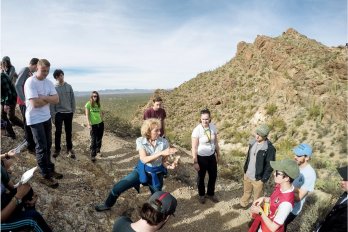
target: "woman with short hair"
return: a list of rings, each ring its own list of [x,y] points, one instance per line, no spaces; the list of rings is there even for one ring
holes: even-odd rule
[[[139,160],[137,165],[131,173],[114,185],[107,198],[105,203],[95,206],[96,211],[101,211],[108,210],[115,204],[118,197],[124,192],[133,187],[139,192],[140,184],[148,185],[151,193],[162,190],[163,182],[163,176],[167,173],[167,169],[174,169],[177,164],[176,162],[170,163],[167,160],[169,156],[177,152],[177,148],[170,148],[168,141],[164,138],[160,137],[161,121],[153,118],[144,121],[141,130],[142,137],[136,138],[136,148],[139,153]]]

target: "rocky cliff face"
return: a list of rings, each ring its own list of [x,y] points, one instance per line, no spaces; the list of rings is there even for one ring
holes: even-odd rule
[[[244,149],[257,124],[266,123],[272,127],[271,138],[283,155],[290,155],[290,146],[300,142],[306,142],[313,145],[317,154],[330,154],[338,159],[347,154],[347,135],[346,131],[347,115],[347,48],[343,46],[335,47],[328,47],[299,33],[293,29],[289,29],[278,37],[258,36],[252,44],[241,41],[238,45],[235,57],[220,67],[200,74],[171,91],[158,90],[155,94],[162,95],[168,117],[166,121],[167,134],[172,141],[189,148],[191,131],[198,122],[200,109],[207,106],[213,113],[213,122],[219,127],[221,143],[226,155],[231,154],[237,147]],[[141,108],[138,115],[143,112]]]

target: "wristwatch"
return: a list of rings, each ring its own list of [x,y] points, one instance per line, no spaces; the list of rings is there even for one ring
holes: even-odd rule
[[[18,198],[15,196],[14,197],[16,201],[16,206],[20,205],[22,203],[22,199]]]

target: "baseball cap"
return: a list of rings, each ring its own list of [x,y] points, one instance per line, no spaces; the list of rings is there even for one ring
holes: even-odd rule
[[[294,152],[296,156],[305,156],[305,155],[309,157],[312,156],[312,147],[310,145],[302,143],[303,144],[300,144],[293,149],[293,153]]]
[[[163,213],[165,215],[170,215],[174,214],[175,210],[176,210],[177,202],[176,198],[172,196],[169,192],[157,191],[152,195],[148,201],[148,202],[153,208],[159,212]]]
[[[299,169],[297,162],[293,160],[287,159],[283,159],[285,160],[275,161],[270,161],[270,164],[273,169],[276,170],[284,172],[286,175],[293,179],[296,179],[299,175],[300,172]]]
[[[340,175],[343,179],[343,181],[347,181],[347,166],[342,167],[338,168],[337,169],[337,170]]]

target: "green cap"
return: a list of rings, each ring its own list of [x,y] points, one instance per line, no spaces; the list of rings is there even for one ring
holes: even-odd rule
[[[270,128],[265,124],[260,125],[256,130],[256,133],[262,137],[265,137],[263,138],[267,137],[270,131]]]
[[[293,160],[287,159],[283,159],[285,160],[275,161],[270,161],[270,164],[273,169],[276,170],[284,172],[286,175],[293,179],[296,179],[299,175],[300,172],[299,169],[297,162]]]

